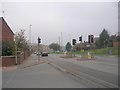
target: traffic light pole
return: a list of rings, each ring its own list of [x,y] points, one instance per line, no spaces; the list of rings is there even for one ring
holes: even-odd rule
[[[38,43],[38,61],[40,61],[40,43]]]
[[[75,43],[76,45],[76,39],[71,40],[74,42],[72,42],[74,47]],[[74,52],[73,56],[75,57],[75,49],[73,48],[73,54]]]
[[[40,61],[40,46],[41,40],[38,36],[38,61]]]

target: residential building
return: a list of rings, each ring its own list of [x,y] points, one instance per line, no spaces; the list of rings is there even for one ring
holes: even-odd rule
[[[14,33],[13,32],[3,17],[0,17],[0,41],[4,41],[13,42],[14,40]]]

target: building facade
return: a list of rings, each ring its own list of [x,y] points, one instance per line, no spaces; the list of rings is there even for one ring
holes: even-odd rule
[[[6,22],[3,17],[0,17],[0,41],[2,41],[13,42],[14,40],[14,33],[13,32]]]

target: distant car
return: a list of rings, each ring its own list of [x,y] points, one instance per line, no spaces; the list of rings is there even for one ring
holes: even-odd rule
[[[42,56],[48,56],[48,52],[42,52]]]

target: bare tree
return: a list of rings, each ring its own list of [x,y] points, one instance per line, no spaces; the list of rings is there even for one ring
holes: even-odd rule
[[[26,39],[25,35],[24,37],[25,31],[26,30],[21,30],[21,31],[15,34],[15,45],[17,46],[17,50],[22,51],[26,51],[24,50],[29,49],[28,42]]]

